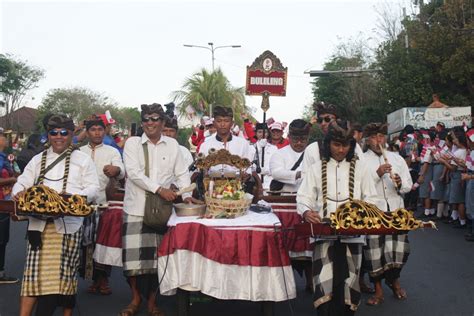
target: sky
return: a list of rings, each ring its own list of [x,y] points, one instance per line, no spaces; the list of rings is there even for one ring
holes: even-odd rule
[[[241,48],[224,48],[215,50],[215,66],[220,67],[235,88],[245,86],[246,68],[265,50],[271,50],[288,69],[287,97],[270,97],[270,108],[266,115],[278,121],[290,121],[301,117],[305,106],[312,103],[311,78],[304,71],[321,69],[339,43],[352,37],[362,36],[373,48],[378,43],[375,32],[377,17],[376,9],[380,2],[375,0],[355,1],[319,1],[260,0],[246,1],[118,1],[10,1],[0,0],[0,53],[7,53],[45,70],[45,77],[33,91],[25,98],[24,105],[37,107],[49,90],[57,88],[84,87],[103,93],[114,100],[121,106],[137,107],[141,104],[157,102],[163,104],[172,101],[172,92],[180,89],[185,79],[202,68],[211,69],[211,52],[205,49],[184,47],[183,44],[207,46],[212,41],[214,46],[241,45]],[[264,113],[260,110],[261,96],[246,96],[246,104],[255,109],[254,115],[259,121]]]

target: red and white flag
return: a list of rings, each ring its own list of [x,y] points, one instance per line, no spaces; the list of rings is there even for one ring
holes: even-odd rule
[[[471,142],[474,142],[474,128],[472,128],[466,132],[466,136],[468,137]]]

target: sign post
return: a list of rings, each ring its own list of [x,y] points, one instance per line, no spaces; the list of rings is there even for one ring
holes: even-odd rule
[[[269,96],[286,96],[287,72],[287,68],[283,66],[281,62],[272,52],[267,50],[257,57],[251,66],[247,66],[246,87],[246,95],[262,95],[262,100],[261,107],[263,111],[263,123],[266,123],[266,113],[270,107]]]

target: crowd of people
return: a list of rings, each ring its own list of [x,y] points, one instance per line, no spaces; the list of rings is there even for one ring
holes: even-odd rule
[[[157,269],[157,251],[166,229],[157,229],[144,224],[148,200],[153,195],[168,204],[177,198],[176,191],[202,179],[196,175],[195,160],[215,150],[226,149],[232,154],[249,159],[252,163],[245,176],[245,191],[258,194],[296,195],[296,207],[301,220],[312,223],[324,221],[342,203],[354,199],[371,202],[384,212],[405,208],[415,211],[420,203],[425,218],[452,223],[453,227],[466,229],[466,241],[474,241],[474,130],[461,125],[448,130],[441,121],[433,128],[417,130],[408,125],[396,138],[388,139],[386,123],[376,122],[362,126],[339,117],[335,106],[321,102],[314,105],[315,115],[311,120],[295,119],[289,124],[272,120],[254,123],[245,114],[242,128],[234,124],[234,113],[230,107],[215,106],[212,117],[204,117],[189,139],[194,153],[177,143],[178,125],[176,117],[157,103],[141,106],[141,133],[125,140],[112,138],[109,133],[114,120],[108,115],[93,115],[83,122],[83,128],[77,129],[73,121],[65,115],[49,114],[44,119],[45,134],[31,136],[27,145],[14,162],[3,153],[8,145],[5,135],[0,135],[0,199],[18,199],[32,186],[42,184],[58,192],[86,196],[89,202],[99,205],[108,203],[109,209],[85,218],[65,216],[61,218],[28,217],[28,239],[20,302],[20,316],[31,315],[36,306],[36,315],[52,315],[57,307],[63,307],[63,315],[72,315],[77,291],[78,271],[85,279],[93,279],[87,292],[104,295],[113,294],[107,279],[113,266],[120,266],[132,293],[129,304],[120,311],[119,316],[137,315],[144,300],[149,316],[165,315],[155,302],[158,290]],[[365,303],[372,306],[384,303],[383,280],[399,300],[409,297],[400,284],[400,274],[409,257],[408,233],[384,236],[322,237],[313,241],[309,268],[305,266],[308,289],[313,295],[314,306],[320,315],[353,315],[361,301],[361,291],[373,294]],[[10,217],[16,216],[0,213],[0,285],[19,282],[5,273],[6,244],[9,238]],[[184,203],[204,203],[199,184],[196,193],[182,193]],[[121,184],[125,188],[123,201],[112,201],[107,190]],[[322,138],[309,144],[309,134],[315,125],[321,130]],[[368,274],[373,287],[364,283],[364,274]],[[120,245],[119,249],[107,246],[114,243]]]

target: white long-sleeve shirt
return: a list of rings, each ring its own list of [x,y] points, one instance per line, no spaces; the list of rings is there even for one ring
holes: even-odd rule
[[[97,204],[106,204],[106,195],[105,191],[110,179],[105,175],[103,170],[106,165],[112,165],[120,168],[120,172],[116,179],[123,179],[125,175],[125,168],[123,163],[122,158],[118,150],[111,146],[103,144],[98,145],[93,147],[90,144],[80,147],[80,150],[88,155],[94,161],[98,175],[100,188],[98,194],[96,201]]]
[[[175,139],[162,135],[159,141],[154,145],[144,133],[141,137],[131,137],[126,141],[124,149],[124,162],[127,175],[127,179],[125,187],[124,210],[127,214],[138,216],[144,216],[145,198],[145,192],[148,191],[155,193],[159,187],[168,188],[174,182],[179,189],[186,187],[190,185],[190,175],[178,143]],[[145,158],[142,144],[148,144],[149,168],[149,176],[145,176]],[[190,192],[182,195],[183,199],[191,196]]]
[[[66,193],[86,196],[89,203],[95,199],[99,190],[99,181],[94,163],[88,155],[78,150],[74,150],[71,155],[69,174],[66,187]],[[32,158],[25,168],[23,172],[18,178],[13,188],[12,194],[14,195],[33,186],[40,174],[42,152]],[[43,184],[53,189],[61,194],[63,183],[62,178],[65,170],[65,158],[59,162],[59,163],[46,173]],[[80,217],[67,216],[54,220],[57,233],[68,234],[75,233],[81,226],[84,219]],[[29,217],[28,231],[43,231],[46,224],[45,220]],[[60,155],[53,152],[52,148],[47,149],[46,167],[55,161]],[[52,180],[62,179],[58,181]]]
[[[250,161],[254,160],[253,159],[253,153],[252,148],[248,142],[244,138],[238,137],[231,135],[230,138],[227,142],[222,142],[217,134],[217,133],[205,139],[205,141],[201,144],[199,152],[207,156],[209,152],[209,150],[213,148],[217,151],[221,149],[225,149],[231,153],[231,154],[240,156],[242,158],[246,158]],[[237,168],[232,167],[227,165],[222,165],[218,166],[215,166],[210,169],[211,172],[238,172]],[[250,173],[251,169],[249,167],[248,172]]]
[[[301,171],[302,167],[302,161],[300,164],[295,170],[290,170],[295,164],[304,152],[297,152],[292,149],[290,145],[282,148],[276,151],[272,156],[270,162],[270,172],[273,179],[284,183],[283,191],[296,192],[301,184],[302,178],[296,179],[296,175],[298,171]]]
[[[320,151],[318,142],[313,142],[306,147],[305,151],[305,155],[302,162],[302,176],[303,178],[305,174],[308,169],[312,165],[317,161],[320,161],[321,159],[320,155]],[[362,149],[358,143],[357,142],[354,150],[356,155],[357,154],[360,160],[364,159],[363,158],[363,153]]]
[[[389,174],[385,174],[380,178],[376,172],[380,165],[385,164],[384,156],[379,156],[370,149],[364,154],[364,161],[369,169],[375,185],[379,198],[384,200],[385,202],[380,205],[380,210],[388,211],[387,204],[390,208],[390,211],[394,211],[395,209],[404,207],[403,197],[399,194]],[[401,179],[401,187],[399,191],[401,194],[408,193],[411,189],[413,184],[408,167],[404,159],[396,153],[386,151],[388,162],[392,167],[392,172],[399,175]]]
[[[338,206],[349,200],[349,178],[350,162],[344,161],[338,162],[331,158],[327,164],[327,212],[326,217],[335,212]],[[323,218],[323,204],[321,160],[314,163],[308,170],[301,184],[297,193],[297,211],[301,216],[307,210],[313,210],[319,213],[320,217]],[[358,159],[355,166],[353,198],[376,204],[378,206],[381,204],[377,197],[377,192],[374,185],[372,177],[364,162]],[[351,242],[364,243],[364,237],[344,239],[347,242]]]
[[[269,186],[272,179],[270,168],[270,161],[272,156],[278,149],[277,147],[269,143],[265,140],[261,140],[252,146],[252,150],[254,151],[254,156],[253,161],[256,161],[258,157],[258,162],[261,168],[261,174],[264,178],[262,185],[265,190],[269,189]]]

